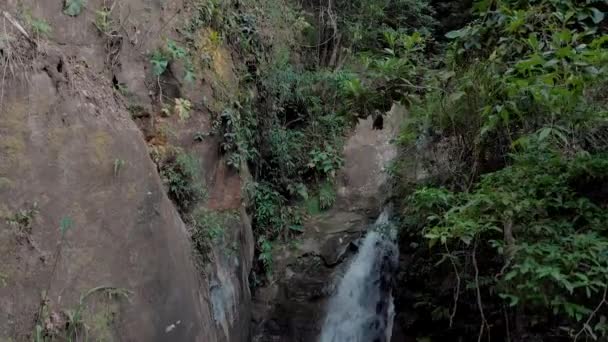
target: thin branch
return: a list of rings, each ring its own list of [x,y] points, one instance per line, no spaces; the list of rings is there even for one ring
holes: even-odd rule
[[[457,311],[461,282],[461,279],[458,270],[457,266],[453,259],[452,259],[450,250],[448,248],[447,244],[444,244],[446,250],[448,254],[448,256],[454,269],[455,274],[456,276],[457,282],[453,297],[454,298],[454,302],[452,312],[450,316],[450,320],[449,325],[450,329],[453,325],[453,321]]]
[[[477,239],[475,239],[474,248],[472,254],[472,262],[474,267],[475,273],[475,281],[477,296],[477,302],[480,313],[481,318],[480,329],[478,337],[478,342],[481,342],[482,336],[483,338],[483,333],[484,327],[488,329],[488,339],[489,337],[489,326],[487,322],[483,308],[483,304],[482,301],[480,288],[479,283],[479,271],[476,258]]]
[[[604,304],[608,304],[607,298],[608,292],[608,283],[604,288],[603,296],[601,301],[590,315],[585,323],[578,333],[575,336],[574,342],[575,341],[576,342],[582,333],[585,331],[586,327],[589,327],[590,322],[592,321],[596,314],[597,314]]]

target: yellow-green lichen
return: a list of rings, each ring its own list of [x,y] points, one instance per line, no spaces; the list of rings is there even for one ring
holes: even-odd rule
[[[93,134],[92,140],[93,154],[94,162],[98,165],[103,165],[109,158],[109,145],[111,141],[111,138],[107,132],[100,130]]]

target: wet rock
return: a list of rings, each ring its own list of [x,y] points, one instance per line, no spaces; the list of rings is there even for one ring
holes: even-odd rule
[[[396,148],[391,142],[396,133],[405,114],[405,109],[396,106],[383,117],[382,129],[374,129],[373,119],[361,120],[347,142],[344,150],[345,164],[338,177],[338,197],[334,208],[311,218],[306,222],[304,232],[298,239],[298,244],[293,248],[283,247],[274,254],[275,272],[269,286],[255,289],[254,298],[254,341],[276,341],[305,342],[316,341],[320,334],[328,300],[336,291],[337,283],[346,270],[351,258],[357,251],[358,242],[370,224],[374,221],[387,197],[388,178],[384,169],[396,154]]]

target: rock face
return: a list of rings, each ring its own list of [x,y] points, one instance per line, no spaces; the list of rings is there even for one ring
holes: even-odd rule
[[[336,206],[339,210],[354,211],[364,211],[373,216],[377,216],[389,190],[388,181],[388,175],[385,170],[392,159],[396,157],[397,150],[391,141],[398,135],[401,124],[405,118],[405,110],[402,106],[394,105],[390,112],[384,115],[382,129],[375,129],[374,120],[370,117],[365,120],[360,120],[354,131],[347,141],[344,150],[345,165],[338,177],[338,200]]]
[[[92,88],[90,84],[103,84],[102,80],[94,80],[81,66],[65,64],[64,68],[71,71],[72,92],[67,84],[56,87],[48,74],[41,70],[32,74],[29,80],[13,80],[4,97],[2,115],[2,176],[7,182],[0,192],[6,218],[37,203],[39,212],[32,215],[31,231],[20,232],[20,228],[2,221],[0,253],[3,257],[2,271],[5,276],[5,286],[0,290],[2,299],[0,329],[3,336],[25,341],[41,304],[41,293],[48,291],[49,307],[58,312],[75,307],[80,294],[94,287],[110,285],[132,291],[130,303],[121,303],[118,329],[126,340],[163,341],[169,336],[179,341],[203,340],[214,325],[199,289],[199,280],[191,259],[183,222],[165,195],[154,165],[147,156],[145,144],[136,126],[128,120],[128,114],[118,106],[110,92]],[[73,224],[61,243],[60,222],[68,218]],[[113,162],[119,159],[126,162],[119,172],[114,171]],[[176,329],[166,333],[164,329],[180,321]]]
[[[387,176],[384,169],[396,154],[396,148],[390,143],[405,115],[404,108],[395,106],[384,118],[384,128],[380,130],[373,129],[373,119],[361,120],[345,145],[345,166],[338,176],[339,187],[337,201],[333,208],[306,221],[304,234],[298,238],[298,243],[292,247],[286,247],[276,252],[274,256],[275,272],[269,284],[255,290],[253,302],[254,341],[267,342],[271,341],[310,342],[318,339],[325,316],[325,309],[329,298],[335,293],[339,280],[344,273],[353,255],[357,252],[361,237],[365,231],[375,220],[387,195]]]
[[[37,320],[49,335],[66,327],[67,311],[83,309],[91,341],[248,341],[250,292],[247,279],[252,261],[254,244],[250,225],[241,203],[239,175],[227,168],[219,155],[217,141],[192,142],[192,130],[208,131],[210,127],[208,113],[191,98],[196,108],[188,125],[170,119],[175,132],[174,144],[196,155],[200,161],[210,196],[206,206],[214,210],[230,210],[240,214],[230,224],[222,241],[212,248],[209,261],[201,266],[193,255],[187,228],[172,202],[168,199],[155,165],[150,158],[145,127],[135,123],[127,108],[137,105],[151,112],[154,98],[147,54],[162,42],[162,36],[174,33],[173,26],[186,15],[183,1],[124,0],[118,2],[113,14],[120,30],[111,40],[95,28],[95,11],[107,3],[102,0],[88,0],[86,9],[75,18],[63,14],[63,1],[3,0],[0,9],[14,15],[25,11],[46,21],[52,29],[48,38],[27,39],[15,26],[5,19],[0,47],[0,218],[0,341],[32,341]],[[189,86],[177,81],[164,88],[177,94],[192,92],[192,87],[209,88],[199,84]],[[128,300],[119,296],[108,300],[106,288],[129,292]],[[118,83],[129,89],[128,97],[117,94]],[[83,295],[93,289],[97,289],[81,304]]]

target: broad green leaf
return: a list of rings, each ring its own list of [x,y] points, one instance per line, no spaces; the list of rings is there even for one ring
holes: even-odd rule
[[[519,301],[519,297],[509,294],[501,294],[503,293],[499,294],[499,297],[506,300],[509,300],[509,306],[513,307],[513,306],[517,305]]]
[[[596,24],[600,23],[604,18],[605,14],[601,11],[596,8],[592,7],[591,9],[590,7],[592,21]]]
[[[512,279],[516,276],[518,272],[514,270],[515,271],[511,271],[505,275],[503,279],[506,281],[508,281]]]
[[[152,69],[155,76],[159,76],[163,74],[166,70],[168,66],[168,61],[165,59],[152,59],[151,61],[152,65]]]
[[[446,37],[450,39],[454,39],[462,37],[466,35],[469,31],[468,27],[465,27],[465,28],[458,30],[451,31],[445,34],[445,38]]]
[[[545,127],[539,131],[538,138],[540,142],[544,141],[548,137],[552,130],[553,129],[549,127]]]

